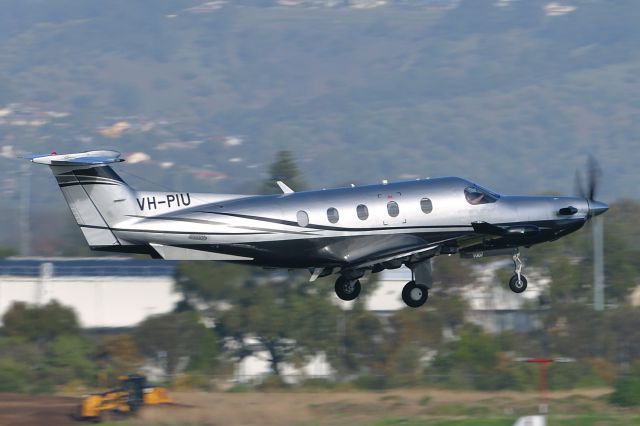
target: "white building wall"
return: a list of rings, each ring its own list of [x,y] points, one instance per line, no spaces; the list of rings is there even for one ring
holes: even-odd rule
[[[19,277],[1,276],[0,281],[0,319],[14,302],[24,302],[32,304],[45,304],[52,300],[56,300],[62,304],[73,307],[83,328],[91,328],[132,327],[151,315],[170,312],[181,298],[180,294],[174,291],[174,281],[172,277],[56,277],[42,279],[38,277]]]
[[[311,357],[305,365],[300,368],[288,363],[284,363],[280,365],[281,374],[287,383],[296,383],[305,378],[329,378],[333,376],[334,371],[328,361],[325,353],[321,352]],[[240,362],[235,365],[235,376],[234,381],[237,383],[249,383],[256,379],[264,378],[272,374],[271,365],[269,361],[269,354],[266,350],[245,358]]]

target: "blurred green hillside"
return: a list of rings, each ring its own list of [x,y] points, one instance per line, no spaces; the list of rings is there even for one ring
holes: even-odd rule
[[[574,172],[589,151],[599,158],[606,173],[603,199],[636,198],[640,104],[639,2],[633,1],[570,0],[575,11],[554,17],[545,8],[549,2],[537,0],[498,2],[491,0],[439,1],[391,1],[383,7],[358,11],[339,1],[337,7],[282,7],[274,1],[229,2],[203,14],[194,0],[85,1],[81,0],[5,0],[0,15],[0,107],[18,103],[0,126],[0,145],[39,152],[111,147],[127,152],[144,151],[154,160],[130,168],[164,185],[221,191],[254,189],[276,149],[291,149],[302,163],[313,186],[442,175],[463,175],[505,193],[572,192]],[[98,130],[124,120],[132,126],[118,138],[103,137]],[[38,111],[63,112],[69,116],[45,116],[45,123],[28,124]],[[17,167],[4,159],[0,178],[12,180]],[[185,167],[163,170],[158,165],[169,161]],[[228,136],[239,136],[241,144],[229,142]]]

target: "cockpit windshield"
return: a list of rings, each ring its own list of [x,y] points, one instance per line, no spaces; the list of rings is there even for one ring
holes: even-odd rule
[[[474,205],[493,203],[497,201],[500,196],[490,191],[476,185],[472,185],[467,187],[464,191],[466,200],[471,204]]]

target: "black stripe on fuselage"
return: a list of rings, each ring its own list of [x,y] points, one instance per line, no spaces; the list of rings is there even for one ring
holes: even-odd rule
[[[89,225],[78,225],[82,228],[101,229],[110,230],[116,232],[148,233],[180,235],[267,235],[272,233],[266,232],[253,232],[243,233],[203,232],[195,232],[171,231],[130,229],[118,228],[110,228],[101,226]]]
[[[258,228],[254,227],[233,225],[222,222],[201,219],[173,217],[165,216],[154,216],[127,215],[127,217],[137,218],[147,220],[173,221],[209,225],[220,225],[229,226],[229,227],[246,229],[256,231],[261,231],[271,233],[278,233],[298,235],[317,235],[312,230],[304,231],[299,231],[283,230],[267,228]]]
[[[413,225],[403,226],[388,226],[369,228],[353,228],[311,224],[307,225],[306,228],[321,230],[357,232],[389,230],[431,229],[456,228],[463,229],[472,227],[471,222],[467,225],[423,225],[417,226]],[[526,225],[535,225],[543,229],[551,230],[559,228],[563,228],[569,225],[584,223],[584,219],[580,218],[568,218],[566,219],[510,222],[496,223],[491,225],[503,227],[510,227]],[[198,213],[204,213],[249,219],[254,220],[291,226],[300,227],[297,222],[280,219],[250,215],[235,213],[201,211]]]
[[[458,228],[472,228],[471,224],[467,225],[441,225],[419,226],[389,226],[370,228],[352,228],[332,226],[312,224],[308,224],[305,228],[321,230],[357,232],[359,231],[364,232],[368,231],[391,230],[424,229]],[[291,226],[300,227],[300,226],[297,222],[279,219],[233,213],[201,211],[198,213],[204,213],[221,215],[248,219]]]

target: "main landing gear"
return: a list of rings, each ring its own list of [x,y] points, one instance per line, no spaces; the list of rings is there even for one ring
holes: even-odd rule
[[[427,286],[423,284],[418,284],[413,280],[407,283],[404,287],[402,291],[402,298],[405,304],[410,307],[415,308],[422,306],[427,300],[429,295]]]
[[[432,285],[432,268],[430,259],[425,259],[421,261],[413,263],[406,263],[412,272],[412,280],[406,283],[402,291],[402,299],[406,305],[413,308],[417,308],[425,304],[429,296],[429,290]],[[359,296],[361,289],[361,285],[359,279],[364,275],[364,271],[360,270],[354,271],[344,271],[338,278],[335,283],[335,292],[338,297],[345,301],[350,301],[354,300]]]
[[[406,265],[412,270],[412,280],[405,285],[402,291],[402,299],[406,305],[413,308],[417,308],[425,304],[429,296],[429,289],[432,284],[432,268],[430,258],[419,262]]]
[[[340,276],[335,283],[335,292],[337,296],[341,299],[345,301],[351,301],[355,299],[359,296],[361,289],[361,285],[359,279],[351,279],[344,276]]]
[[[514,265],[515,269],[515,273],[509,281],[509,286],[511,290],[515,293],[521,293],[525,291],[527,287],[527,279],[521,272],[523,268],[523,263],[520,257],[520,253],[518,249],[513,256]]]

